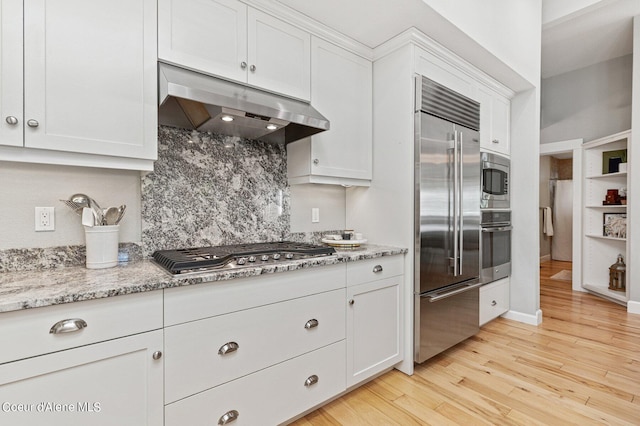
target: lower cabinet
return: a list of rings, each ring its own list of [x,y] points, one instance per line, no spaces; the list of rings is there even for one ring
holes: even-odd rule
[[[398,363],[403,360],[401,322],[401,287],[403,280],[403,275],[397,275],[392,277],[379,279],[362,284],[347,287],[347,388],[353,386]],[[402,270],[403,256],[388,259],[376,259],[359,263],[353,265],[358,269],[372,271],[377,274],[383,274],[389,270]]]
[[[510,284],[510,280],[508,277],[503,279],[495,281],[480,287],[479,296],[479,325],[481,326],[503,314],[509,310],[510,294],[509,288]]]
[[[286,421],[344,391],[345,387],[345,341],[338,342],[259,371],[165,406],[165,426],[193,426],[219,424],[232,424],[236,426],[275,425]]]
[[[163,338],[161,329],[136,335],[80,347],[0,365],[0,425],[29,426],[37,425],[60,426],[163,425],[163,361],[161,351]]]

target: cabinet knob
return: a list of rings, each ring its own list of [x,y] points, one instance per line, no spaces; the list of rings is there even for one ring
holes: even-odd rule
[[[18,124],[18,119],[14,116],[7,116],[6,118],[6,122],[11,125],[15,125]]]
[[[161,351],[156,351],[152,354],[152,358],[155,360],[159,360],[162,356],[163,355]]]
[[[348,302],[349,305],[354,305],[355,302],[354,299],[350,299]]]
[[[240,65],[242,70],[246,69],[247,65],[247,63],[243,61]]]
[[[33,119],[29,119],[27,122],[27,125],[30,127],[35,128],[39,126],[39,122],[37,120]]]
[[[218,425],[225,425],[230,423],[238,419],[240,413],[236,410],[230,410],[222,416],[220,417],[218,421]]]
[[[493,138],[492,143],[497,144],[501,143],[500,142],[498,139],[494,139]]]
[[[317,375],[312,375],[306,379],[304,385],[307,387],[311,386],[317,383],[318,383],[319,379]]]
[[[319,324],[319,323],[317,319],[309,319],[311,320],[307,321],[304,327],[305,329],[309,329],[317,327]]]
[[[491,306],[496,306],[497,304],[497,303],[494,299],[491,303]]]
[[[249,69],[251,72],[255,72],[256,71],[256,67],[255,65],[251,65],[249,68]]]
[[[318,160],[317,158],[313,160],[313,164],[316,165],[318,165],[320,163],[319,158]]]
[[[228,342],[219,348],[218,355],[223,355],[237,351],[239,349],[239,345],[235,342]]]
[[[59,321],[52,326],[49,331],[50,334],[58,334],[74,332],[79,331],[87,327],[87,323],[83,320],[78,318],[72,319],[67,319]]]
[[[383,267],[380,265],[375,265],[373,269],[373,273],[378,273],[383,271]]]

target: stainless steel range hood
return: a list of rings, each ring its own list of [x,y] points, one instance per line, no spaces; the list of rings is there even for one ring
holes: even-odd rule
[[[276,143],[289,143],[329,129],[329,121],[316,110],[307,103],[277,95],[163,63],[159,63],[159,124],[211,132]]]

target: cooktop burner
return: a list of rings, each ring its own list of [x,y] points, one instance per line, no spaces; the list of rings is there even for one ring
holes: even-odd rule
[[[333,247],[329,247],[317,245],[283,241],[285,242],[257,243],[169,250],[161,250],[154,252],[152,256],[156,263],[172,274],[181,274],[191,272],[199,272],[224,268],[232,268],[258,266],[280,263],[284,261],[333,255],[337,252]]]

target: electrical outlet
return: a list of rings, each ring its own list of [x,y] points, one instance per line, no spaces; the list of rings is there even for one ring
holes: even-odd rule
[[[35,207],[35,231],[39,232],[42,231],[55,231],[55,220],[54,207]]]
[[[320,221],[319,218],[319,208],[312,208],[312,223],[317,223]]]

